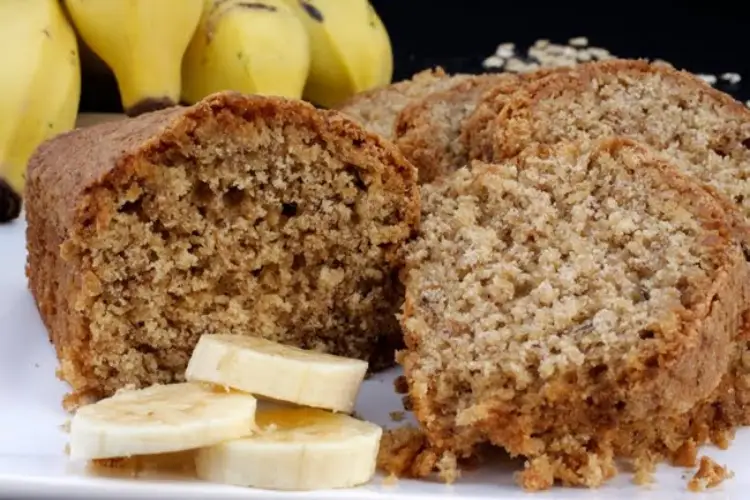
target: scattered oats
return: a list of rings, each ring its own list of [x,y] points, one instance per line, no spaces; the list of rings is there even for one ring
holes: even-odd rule
[[[741,81],[741,77],[742,76],[737,73],[733,72],[725,72],[727,73],[723,73],[720,77],[721,79],[728,82],[733,85],[738,83]]]
[[[578,51],[575,47],[567,46],[562,48],[562,54],[564,57],[571,58],[575,58],[577,55]]]
[[[566,46],[555,44],[549,44],[546,48],[546,52],[552,55],[563,55]]]
[[[69,443],[66,443],[64,447],[63,451],[66,456],[69,455],[70,455],[70,447]]]
[[[65,433],[69,433],[70,431],[71,422],[70,419],[66,419],[60,426],[60,430]]]
[[[609,59],[613,58],[612,54],[607,50],[602,48],[594,47],[589,47],[588,50],[590,54],[594,59],[601,60]]]
[[[585,37],[573,37],[575,38],[571,38],[568,42],[569,45],[575,47],[584,47],[588,46],[589,40]]]
[[[390,419],[394,422],[400,422],[404,420],[405,416],[405,412],[403,411],[393,411],[389,412]]]
[[[496,55],[502,58],[509,58],[515,55],[515,43],[501,43],[496,49],[495,55]]]
[[[482,65],[486,68],[500,69],[513,73],[524,73],[534,71],[541,68],[572,67],[579,63],[613,58],[614,56],[606,49],[588,46],[589,40],[585,37],[576,37],[570,39],[567,45],[553,43],[547,39],[538,39],[524,52],[516,52],[515,44],[505,43],[499,45],[494,54],[486,59]]]
[[[711,85],[713,85],[717,82],[717,78],[715,75],[707,74],[697,74],[696,76],[707,83]]]
[[[540,68],[540,64],[532,62],[526,62],[520,59],[516,58],[511,58],[506,63],[505,68],[508,72],[517,73],[523,73],[533,71]]]
[[[495,55],[486,58],[483,62],[483,67],[488,69],[495,68],[502,68],[505,64],[505,60]]]
[[[512,73],[527,73],[543,68],[573,67],[580,63],[585,63],[613,59],[618,57],[605,48],[590,46],[588,37],[579,36],[568,39],[567,45],[553,43],[548,39],[538,39],[525,51],[516,52],[516,44],[510,42],[502,43],[497,46],[495,53],[484,60],[482,66],[488,70],[497,70]],[[725,72],[718,77],[712,74],[697,74],[696,76],[711,86],[716,85],[719,79],[731,85],[735,85],[741,82],[741,75],[735,72]],[[671,63],[662,59],[653,59],[652,64],[674,67]],[[746,101],[746,106],[750,108],[750,101]]]

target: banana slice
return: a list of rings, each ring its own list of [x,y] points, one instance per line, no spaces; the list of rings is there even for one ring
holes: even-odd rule
[[[139,390],[122,391],[111,397],[79,409],[71,420],[69,449],[71,459],[98,459],[124,457],[188,450],[250,435],[255,429],[256,399],[250,395],[216,391],[198,384],[183,383],[170,385],[157,385]]]
[[[300,349],[262,339],[242,336],[213,334],[201,336],[189,362],[186,372],[186,380],[205,382],[221,385],[260,396],[307,406],[349,413],[353,409],[357,394],[367,369],[367,362]]]
[[[353,487],[368,482],[374,474],[382,429],[376,425],[344,415],[311,408],[273,408],[257,410],[256,418],[260,431],[251,437],[230,441],[198,450],[195,457],[196,473],[199,478],[212,482],[276,490],[309,490]]]

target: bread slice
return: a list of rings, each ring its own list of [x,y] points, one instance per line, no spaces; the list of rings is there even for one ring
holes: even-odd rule
[[[692,437],[685,412],[704,412],[701,406],[726,380],[743,340],[743,321],[750,303],[750,267],[723,205],[711,191],[644,146],[627,139],[615,138],[594,142],[528,150],[514,161],[495,165],[476,162],[435,184],[422,186],[422,222],[418,238],[410,247],[405,275],[406,295],[402,320],[407,346],[402,359],[414,411],[435,450],[469,456],[481,442],[491,442],[530,459],[520,481],[529,490],[551,486],[554,478],[568,484],[596,486],[614,474],[614,455],[643,457],[666,450],[663,440]]]
[[[338,109],[368,130],[386,138],[392,138],[396,119],[401,110],[409,104],[433,92],[446,89],[461,80],[470,77],[466,75],[447,75],[441,67],[422,71],[416,74],[410,79],[361,93],[341,105]]]
[[[580,65],[573,70],[560,73],[527,86],[509,101],[495,123],[492,160],[499,161],[514,156],[527,147],[573,140],[592,140],[608,134],[629,136],[677,159],[686,171],[724,193],[738,205],[745,216],[750,215],[750,177],[746,166],[750,164],[750,109],[690,74],[662,64],[640,61],[614,60]]]
[[[509,74],[505,75],[516,77],[499,80],[482,94],[474,109],[462,124],[460,135],[462,146],[466,148],[469,159],[485,161],[491,161],[493,157],[494,131],[494,125],[497,117],[507,103],[511,96],[522,87],[538,81],[548,76],[567,71],[570,67],[559,67],[557,68],[544,68],[532,72],[519,74]]]
[[[398,116],[394,131],[394,140],[403,153],[418,170],[420,183],[431,182],[467,164],[468,160],[468,152],[460,138],[463,122],[472,112],[483,93],[490,88],[498,86],[506,87],[518,83],[519,77],[508,73],[473,76],[459,81],[446,90],[431,93],[404,108]]]
[[[221,93],[188,108],[175,108],[66,133],[42,145],[30,162],[27,193],[28,240],[28,274],[30,287],[59,356],[61,376],[74,388],[69,406],[108,395],[124,386],[179,381],[201,333],[229,333],[259,336],[288,344],[367,360],[389,355],[402,336],[395,316],[403,296],[397,276],[403,260],[403,244],[413,233],[420,217],[416,172],[395,147],[332,111],[319,111],[300,101]]]

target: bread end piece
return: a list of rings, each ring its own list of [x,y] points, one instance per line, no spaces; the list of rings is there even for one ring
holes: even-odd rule
[[[300,101],[226,93],[211,95],[194,106],[173,108],[66,133],[42,145],[30,162],[28,188],[27,271],[29,285],[60,361],[59,375],[73,387],[68,407],[106,396],[123,387],[180,381],[194,344],[202,333],[229,332],[260,336],[289,344],[387,364],[401,338],[395,315],[402,295],[397,276],[403,261],[403,243],[411,237],[419,221],[419,196],[414,169],[396,148],[334,111],[319,111]]]

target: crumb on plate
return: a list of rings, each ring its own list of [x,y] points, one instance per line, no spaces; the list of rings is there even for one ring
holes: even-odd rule
[[[393,385],[394,383],[394,389],[397,394],[408,394],[408,382],[405,376],[402,375],[394,379]]]
[[[710,458],[706,456],[702,456],[699,464],[698,469],[688,483],[688,489],[693,492],[699,492],[708,488],[712,488],[720,485],[723,481],[732,477],[734,474],[725,467],[720,465]]]

